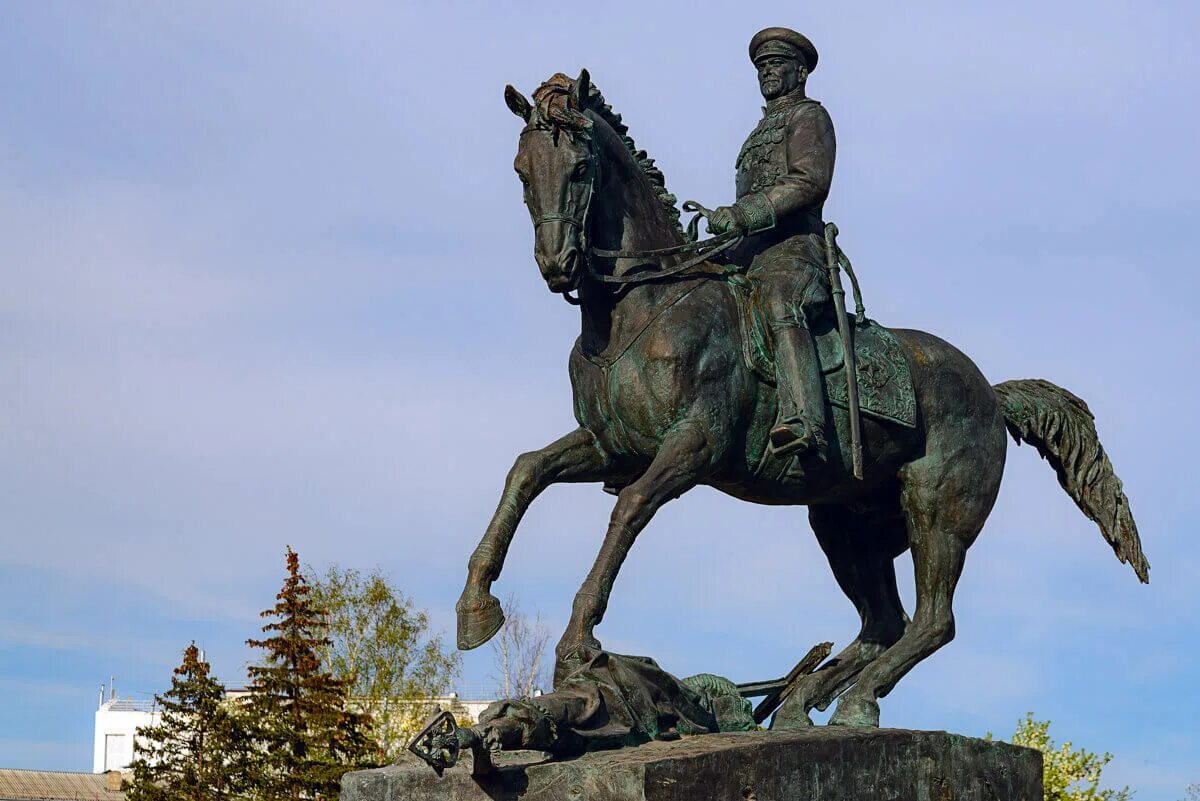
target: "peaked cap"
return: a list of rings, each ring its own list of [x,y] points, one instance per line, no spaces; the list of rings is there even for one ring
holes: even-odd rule
[[[809,72],[815,69],[818,59],[818,52],[812,42],[805,36],[791,29],[784,27],[768,27],[755,34],[749,43],[749,56],[753,63],[759,49],[768,42],[781,42],[795,50],[797,55],[802,59]]]

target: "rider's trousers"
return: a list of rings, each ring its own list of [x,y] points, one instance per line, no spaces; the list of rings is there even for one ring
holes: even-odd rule
[[[829,313],[832,303],[827,271],[813,262],[814,248],[808,237],[797,237],[758,255],[748,273],[758,298],[759,307],[767,318],[773,335],[781,419],[783,423],[802,422],[819,437],[826,422],[819,362],[811,327]]]

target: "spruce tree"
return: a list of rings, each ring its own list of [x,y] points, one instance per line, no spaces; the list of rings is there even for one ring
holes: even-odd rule
[[[155,700],[161,710],[157,724],[139,729],[132,769],[133,777],[125,786],[128,801],[220,801],[238,798],[241,787],[235,755],[246,750],[245,738],[224,702],[224,689],[210,674],[210,665],[203,660],[194,642],[184,651],[182,664],[174,670],[171,689]]]
[[[340,777],[350,769],[378,764],[381,750],[369,735],[371,719],[350,707],[347,683],[337,679],[323,667],[317,652],[329,644],[325,636],[325,616],[310,596],[311,589],[300,572],[298,555],[287,548],[287,576],[274,606],[261,614],[272,621],[263,626],[265,639],[247,641],[250,646],[265,650],[262,663],[248,668],[251,680],[244,710],[253,728],[258,754],[249,774],[255,797],[264,801],[325,801],[338,798]]]

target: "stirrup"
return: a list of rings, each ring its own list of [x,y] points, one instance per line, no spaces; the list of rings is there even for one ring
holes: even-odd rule
[[[819,423],[801,418],[792,418],[771,429],[769,439],[774,455],[781,457],[806,454],[814,452],[824,459],[826,443],[823,430]],[[796,429],[802,429],[799,434]]]

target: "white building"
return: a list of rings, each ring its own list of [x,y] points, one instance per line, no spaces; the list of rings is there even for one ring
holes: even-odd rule
[[[477,700],[460,698],[458,694],[452,692],[448,696],[432,698],[411,703],[419,710],[419,716],[426,716],[432,713],[436,708],[452,712],[461,724],[473,724],[478,721],[479,715],[494,701],[488,700]]]
[[[123,699],[116,698],[115,687],[108,689],[102,687],[99,707],[95,713],[93,773],[103,773],[111,771],[126,771],[132,763],[137,730],[158,724],[161,712],[154,701]],[[491,701],[462,699],[455,692],[445,697],[416,702],[423,714],[437,707],[450,711],[463,723],[474,722]],[[248,694],[244,689],[226,690],[226,697],[235,700]]]
[[[158,722],[159,714],[153,701],[110,698],[106,701],[102,698],[101,703],[95,714],[93,773],[127,770],[133,759],[135,738],[137,729],[154,725]]]

